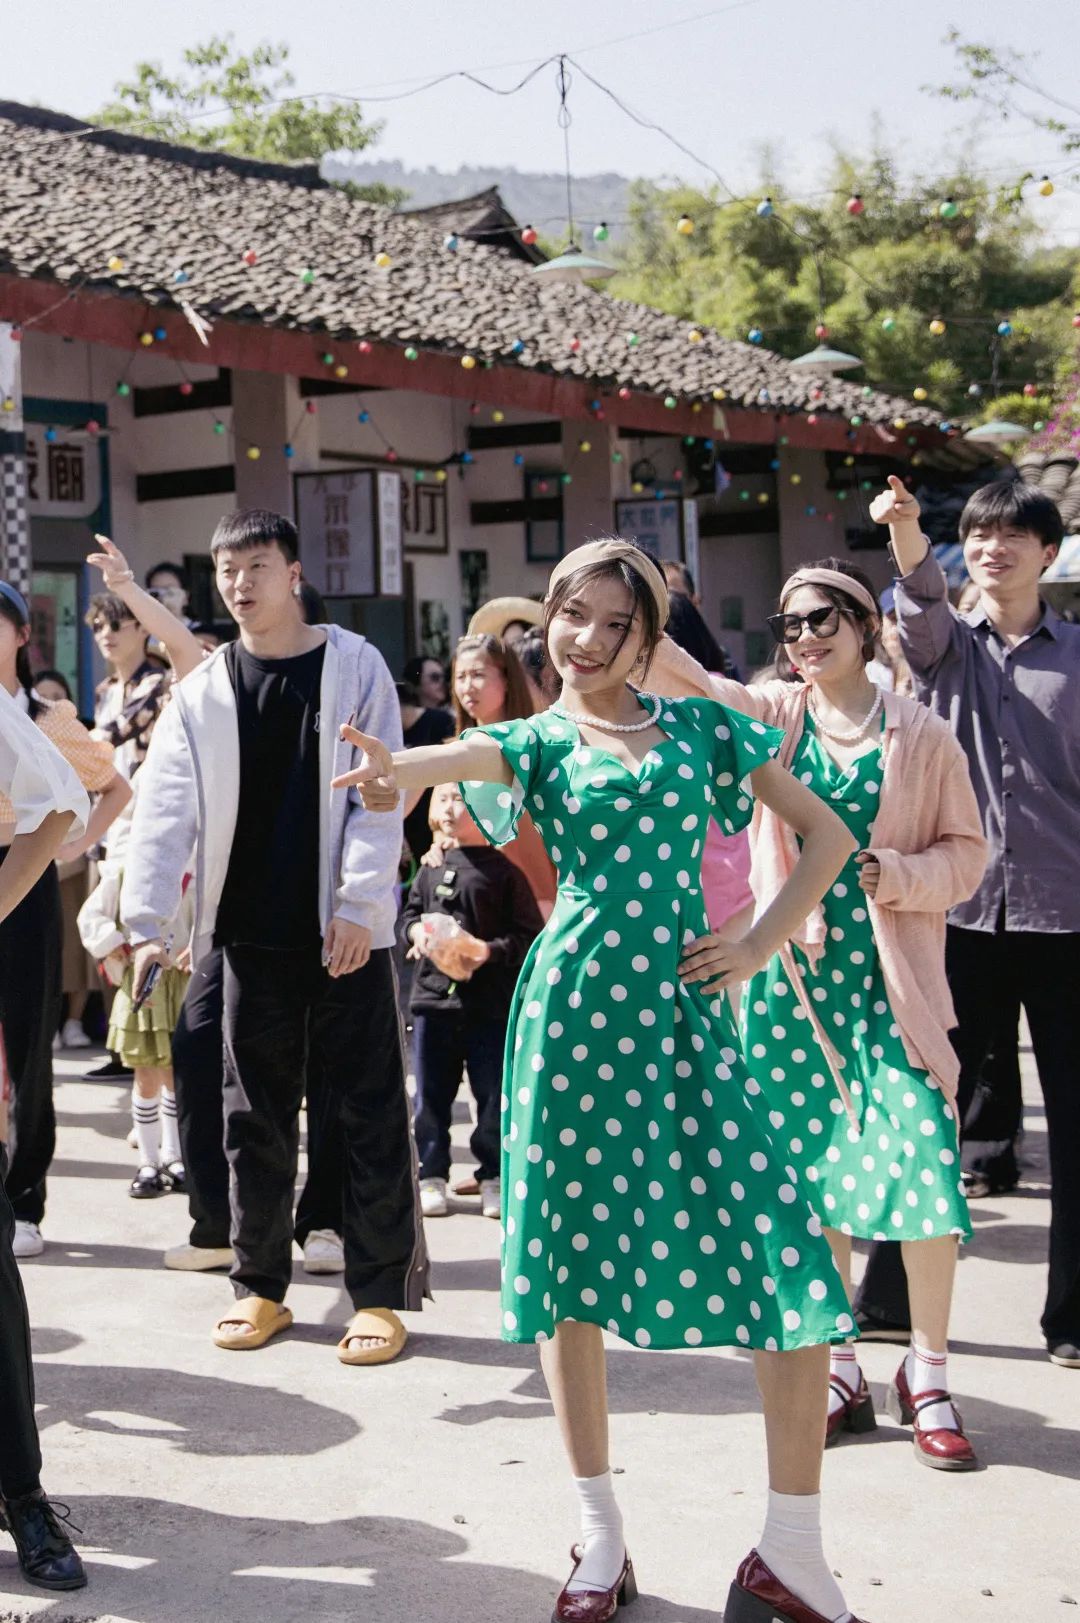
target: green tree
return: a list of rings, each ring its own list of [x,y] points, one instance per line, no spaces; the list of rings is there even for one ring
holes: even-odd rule
[[[962,77],[959,83],[929,88],[933,94],[958,102],[974,101],[988,107],[1003,119],[1025,122],[1057,138],[1065,154],[1080,152],[1080,107],[1049,90],[1033,76],[1028,57],[1010,48],[1001,49],[965,39],[957,28],[950,28],[945,41],[954,46]]]
[[[902,184],[891,156],[879,150],[864,158],[837,152],[823,189],[810,202],[789,198],[775,173],[763,173],[756,198],[733,202],[713,193],[638,183],[632,191],[630,229],[613,290],[744,340],[751,326],[761,328],[766,346],[794,358],[815,345],[815,326],[825,324],[830,345],[862,357],[863,371],[849,376],[902,396],[926,388],[930,402],[949,415],[971,414],[998,393],[1022,388],[1028,381],[1049,392],[1063,353],[1072,353],[1073,280],[1080,265],[1080,252],[1042,249],[1036,222],[1015,195],[1001,195],[987,187],[965,163],[909,186]],[[673,226],[683,212],[696,221],[693,236],[679,236]],[[857,193],[865,203],[862,214],[849,214],[847,201]],[[940,204],[951,197],[958,205],[954,216],[943,218]],[[947,323],[944,335],[932,334],[929,323],[938,316]],[[773,214],[759,216],[755,203],[768,196]],[[997,334],[1001,321],[1012,323],[1011,336]]]
[[[275,162],[317,162],[330,152],[360,152],[379,140],[383,124],[365,122],[358,104],[330,99],[321,104],[286,94],[296,81],[286,66],[290,50],[286,44],[259,43],[247,56],[235,53],[232,36],[226,34],[184,51],[183,60],[188,72],[169,77],[158,62],[138,62],[133,79],[116,83],[114,99],[94,115],[94,121],[119,130],[204,149]],[[403,200],[405,192],[381,185],[361,187],[348,182],[345,187],[353,196],[393,206]]]

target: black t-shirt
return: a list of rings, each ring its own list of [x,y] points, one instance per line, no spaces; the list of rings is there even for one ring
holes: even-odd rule
[[[454,719],[443,709],[428,708],[423,710],[413,725],[404,732],[403,741],[406,748],[438,744],[455,733]],[[404,836],[414,857],[418,860],[430,849],[432,839],[428,816],[432,790],[427,790],[422,794],[415,807],[404,819]]]
[[[236,696],[240,755],[240,784],[237,822],[216,925],[216,943],[297,949],[315,945],[319,939],[319,703],[325,643],[303,655],[280,660],[254,657],[238,642],[231,645],[225,656]]]

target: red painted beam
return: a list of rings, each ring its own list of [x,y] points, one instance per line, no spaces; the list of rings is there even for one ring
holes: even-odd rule
[[[809,425],[806,416],[720,404],[715,422],[712,405],[683,402],[669,410],[657,396],[636,393],[626,401],[576,377],[562,377],[508,364],[465,370],[457,357],[425,350],[411,363],[397,346],[374,343],[370,353],[361,355],[355,343],[253,323],[217,320],[205,346],[181,311],[151,306],[139,299],[77,289],[61,291],[59,284],[5,274],[0,275],[0,319],[50,334],[132,351],[140,349],[140,333],[162,326],[168,335],[151,351],[183,362],[303,377],[328,377],[339,363],[348,368],[348,380],[360,392],[366,387],[411,391],[531,412],[569,421],[595,421],[589,402],[600,398],[607,423],[647,434],[711,437],[720,444],[773,444],[784,434],[792,448],[859,452],[908,458],[907,434],[914,434],[920,444],[939,443],[938,430],[914,427],[901,433],[865,424],[852,432],[844,421],[833,416]],[[335,357],[331,366],[322,361],[324,353]]]

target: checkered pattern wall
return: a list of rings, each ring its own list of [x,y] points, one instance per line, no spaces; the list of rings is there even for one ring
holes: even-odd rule
[[[21,443],[11,447],[10,441],[22,442],[22,434],[3,435],[10,443],[0,451],[0,567],[3,577],[28,597],[31,583],[31,546],[26,494],[25,451]]]

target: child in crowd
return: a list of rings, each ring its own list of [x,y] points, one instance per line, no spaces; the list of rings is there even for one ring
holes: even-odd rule
[[[132,992],[131,949],[118,922],[122,869],[110,865],[79,913],[79,930],[87,950],[102,963],[108,982],[117,988],[110,1015],[107,1045],[133,1071],[132,1118],[139,1168],[128,1189],[133,1198],[144,1199],[185,1190],[185,1171],[180,1143],[172,1064],[171,1043],[189,979],[187,965],[180,967],[180,955],[164,970],[147,1000],[136,1009]],[[177,943],[185,942],[190,932],[189,887],[185,886],[185,900],[174,932]]]
[[[411,1000],[416,1070],[415,1131],[420,1161],[421,1203],[425,1217],[447,1216],[451,1111],[466,1065],[477,1104],[477,1125],[469,1144],[476,1160],[483,1215],[500,1217],[500,1096],[507,1023],[518,971],[543,921],[522,871],[489,844],[466,810],[457,785],[441,784],[432,793],[430,819],[443,851],[439,867],[421,866],[399,921],[399,934],[418,963]],[[437,915],[454,923],[442,932],[424,916]]]

